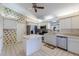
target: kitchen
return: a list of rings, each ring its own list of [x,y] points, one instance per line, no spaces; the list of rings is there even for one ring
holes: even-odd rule
[[[2,55],[9,55],[14,56],[14,55],[33,56],[33,55],[37,56],[41,55],[41,56],[45,55],[46,57],[46,55],[51,56],[49,55],[53,56],[55,56],[53,55],[58,56],[58,54],[62,56],[64,55],[69,56],[71,55],[75,56],[79,55],[79,9],[78,11],[79,7],[79,4],[77,3],[72,3],[74,4],[69,3],[65,4],[67,3],[62,4],[64,3],[40,3],[34,4],[30,3],[26,4],[28,3],[18,3],[14,4],[16,3],[9,4],[3,3],[2,5],[1,3],[0,9],[1,7],[0,12],[0,30],[2,33],[0,35],[0,39],[1,37],[0,42],[0,55],[2,52]],[[43,9],[37,9],[37,11],[36,11],[33,9],[28,9],[31,8],[37,8],[34,5],[43,6],[45,7],[40,7]],[[15,5],[16,5],[16,7],[11,7]],[[3,48],[7,48],[7,50],[5,49]],[[62,52],[62,53],[59,52],[63,51]],[[33,7],[31,6],[33,5]],[[21,7],[18,7],[19,6]],[[24,8],[26,9],[23,9]],[[64,54],[63,53],[64,51]]]
[[[78,28],[79,22],[79,17],[78,12],[76,13],[74,15],[74,13],[67,16],[68,15],[61,17],[60,16],[59,23],[59,31],[56,31],[54,35],[56,35],[54,37],[48,34],[50,36],[45,36],[45,42],[46,42],[55,46],[60,47],[58,48],[63,48],[69,52],[74,53],[78,55],[79,53],[79,45],[78,47],[79,43],[79,39],[78,41],[79,37],[79,33],[77,32],[79,32]],[[51,38],[50,39],[50,37],[51,37]],[[53,39],[52,40],[52,38],[53,38]]]

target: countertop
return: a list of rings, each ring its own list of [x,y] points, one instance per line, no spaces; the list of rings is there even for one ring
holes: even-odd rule
[[[79,38],[79,35],[71,34],[60,33],[56,33],[56,35],[59,35],[69,37],[74,37]]]
[[[70,33],[66,32],[67,33],[60,32],[50,32],[44,35],[52,35],[56,36],[59,35],[69,37],[75,37],[79,38],[79,34],[73,33],[68,32]]]
[[[43,36],[41,35],[35,34],[32,34],[28,35],[24,35],[24,38],[28,40],[29,40],[29,38],[41,37]]]

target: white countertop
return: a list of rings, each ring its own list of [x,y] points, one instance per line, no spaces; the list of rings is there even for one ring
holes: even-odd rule
[[[29,35],[24,35],[24,38],[28,40],[28,39],[38,37],[42,37],[42,35],[35,34],[31,34]]]
[[[57,37],[57,35],[60,36],[64,36],[70,38],[79,38],[79,36],[76,36],[72,35],[74,36],[70,35],[60,34],[56,34]]]

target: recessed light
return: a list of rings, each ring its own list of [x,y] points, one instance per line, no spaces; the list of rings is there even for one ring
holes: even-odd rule
[[[45,20],[53,19],[54,17],[50,15],[49,16],[45,16]]]

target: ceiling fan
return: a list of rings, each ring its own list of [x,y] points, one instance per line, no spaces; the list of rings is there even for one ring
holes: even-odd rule
[[[44,7],[40,6],[39,7],[36,3],[32,3],[33,6],[32,7],[36,13],[37,11],[37,9],[44,9]]]

